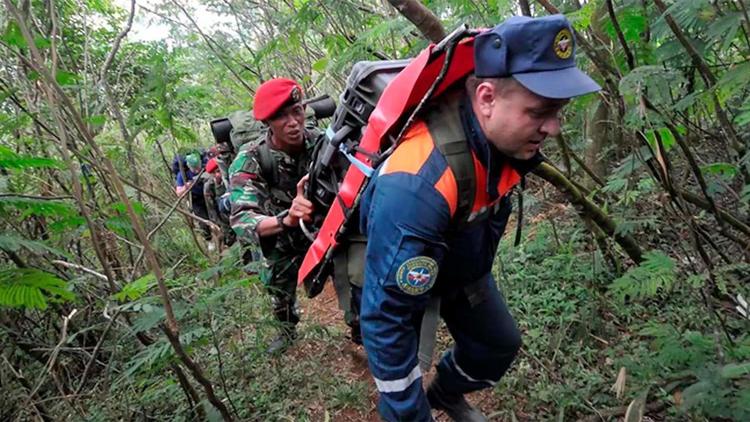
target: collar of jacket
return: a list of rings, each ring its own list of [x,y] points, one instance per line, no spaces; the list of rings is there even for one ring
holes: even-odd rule
[[[470,146],[480,162],[487,170],[487,185],[488,192],[494,197],[498,195],[496,189],[501,174],[503,165],[508,164],[512,166],[522,177],[544,161],[544,157],[539,151],[531,158],[527,160],[521,160],[508,157],[496,149],[489,141],[484,134],[474,112],[468,95],[464,94],[459,107],[463,128]]]

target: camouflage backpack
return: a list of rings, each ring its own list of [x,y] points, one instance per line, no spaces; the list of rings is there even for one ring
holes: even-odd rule
[[[239,151],[241,147],[248,143],[259,141],[267,129],[265,125],[254,118],[252,110],[240,110],[232,113],[227,117],[232,127],[229,133],[230,142],[233,146],[235,151]]]

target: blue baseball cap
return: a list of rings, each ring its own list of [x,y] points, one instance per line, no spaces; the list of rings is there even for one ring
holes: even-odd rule
[[[488,31],[484,32],[476,37],[474,42],[475,76],[485,78],[512,77],[529,90],[543,97],[558,99],[566,99],[598,91],[602,88],[586,74],[575,66],[575,40],[570,22],[562,15],[558,14],[537,18],[518,16],[512,17]]]

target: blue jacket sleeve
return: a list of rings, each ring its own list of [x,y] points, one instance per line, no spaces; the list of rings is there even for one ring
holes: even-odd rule
[[[176,178],[176,186],[180,187],[185,185],[184,184],[183,178],[181,172],[178,172]]]
[[[379,411],[386,420],[430,420],[430,410],[422,389],[417,357],[418,339],[417,330],[431,290],[438,276],[438,269],[446,250],[444,235],[451,218],[447,202],[435,188],[420,176],[403,173],[395,173],[377,177],[371,191],[363,198],[362,227],[368,238],[364,287],[362,292],[361,327],[371,370],[380,393]]]

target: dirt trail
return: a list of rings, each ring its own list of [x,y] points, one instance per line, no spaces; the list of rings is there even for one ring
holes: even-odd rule
[[[294,348],[293,354],[298,354],[300,359],[315,354],[318,360],[325,359],[330,368],[336,368],[336,372],[347,379],[365,382],[368,386],[367,395],[367,403],[364,410],[346,408],[330,415],[332,421],[380,421],[376,410],[377,392],[369,372],[366,354],[364,348],[355,344],[348,340],[349,327],[344,323],[343,312],[338,307],[337,298],[332,283],[327,283],[321,294],[313,299],[307,299],[302,293],[300,303],[302,312],[301,329],[305,331],[305,326],[317,325],[347,333],[347,338],[334,345],[322,355],[320,349],[312,344],[305,342]],[[323,420],[326,407],[323,403],[311,407],[311,417],[315,420]]]

